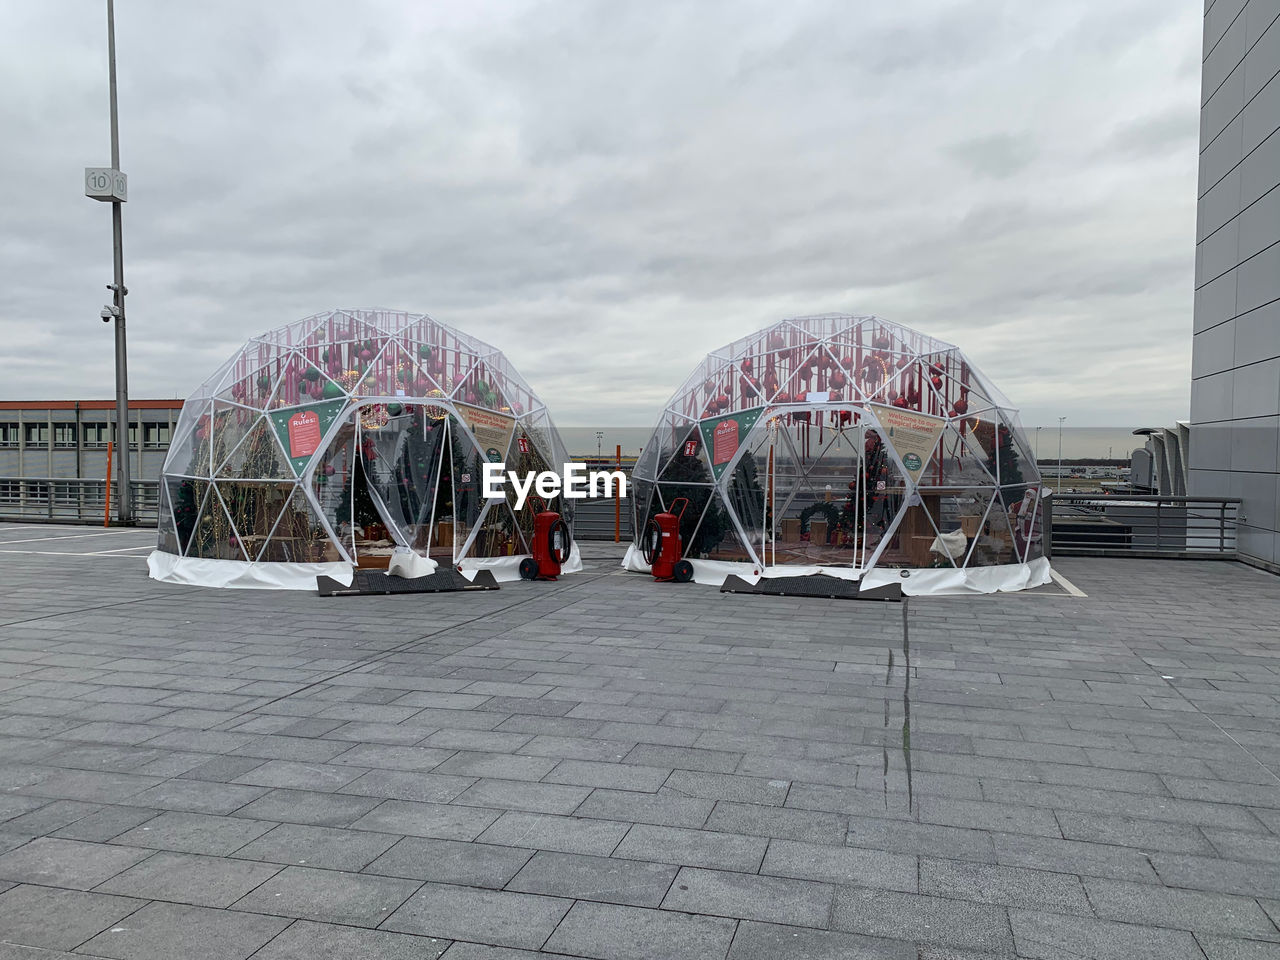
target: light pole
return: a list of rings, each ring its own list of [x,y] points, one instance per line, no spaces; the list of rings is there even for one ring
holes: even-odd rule
[[[602,455],[602,445],[603,431],[596,431],[595,436],[597,440],[597,459],[601,459]]]
[[[1058,482],[1061,483],[1062,477],[1062,434],[1063,424],[1066,418],[1064,415],[1057,418],[1059,422],[1058,439],[1058,468],[1057,472]]]
[[[1039,434],[1043,427],[1041,426],[1036,426],[1035,443],[1035,454],[1037,465],[1039,462],[1039,455],[1038,450]]]
[[[107,0],[107,21],[111,154],[111,168],[85,168],[86,196],[112,204],[114,282],[107,287],[113,291],[113,306],[102,309],[101,318],[106,322],[114,321],[116,392],[117,522],[130,525],[134,520],[130,484],[129,459],[129,427],[125,317],[125,297],[127,293],[123,277],[122,203],[127,201],[127,178],[120,172],[113,0]]]

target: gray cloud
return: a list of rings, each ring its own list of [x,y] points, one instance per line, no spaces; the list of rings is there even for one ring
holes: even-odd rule
[[[186,4],[123,0],[117,5],[123,167],[131,176],[125,235],[130,304],[131,385],[134,396],[184,396],[247,336],[331,306],[386,305],[426,311],[501,346],[565,424],[645,423],[705,352],[781,316],[830,310],[874,312],[962,345],[1034,422],[1066,413],[1076,425],[1166,422],[1187,414],[1197,123],[1199,21],[1195,10],[1158,0],[1035,5],[1002,0],[912,0],[888,6],[820,2],[428,4],[309,2]],[[52,0],[0,7],[0,181],[9,184],[0,226],[0,323],[8,396],[110,395],[112,378],[110,330],[96,319],[110,273],[109,210],[79,195],[80,168],[107,160],[105,29],[98,5]]]

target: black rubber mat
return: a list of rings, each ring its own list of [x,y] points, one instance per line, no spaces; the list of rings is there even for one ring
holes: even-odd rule
[[[903,596],[900,586],[896,583],[863,591],[857,581],[816,574],[807,576],[764,578],[753,584],[735,575],[730,575],[720,588],[721,592],[775,596],[786,596],[878,601],[900,602]]]
[[[356,570],[351,585],[346,587],[339,581],[326,576],[317,576],[317,589],[320,596],[354,596],[448,592],[474,590],[497,590],[500,586],[489,570],[478,571],[474,580],[468,580],[454,568],[445,566],[426,577],[406,578],[391,576],[380,570]]]

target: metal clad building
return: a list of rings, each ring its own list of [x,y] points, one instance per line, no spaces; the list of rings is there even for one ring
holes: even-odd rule
[[[0,401],[0,478],[102,479],[106,472],[108,441],[115,439],[115,400],[62,401]],[[158,480],[182,400],[130,400],[130,454],[133,479]]]
[[[1191,494],[1243,498],[1238,544],[1242,556],[1269,566],[1280,566],[1280,0],[1205,0],[1198,217],[1191,406],[1192,428],[1188,482]]]

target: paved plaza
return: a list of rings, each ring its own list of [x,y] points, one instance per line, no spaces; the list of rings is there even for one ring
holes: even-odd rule
[[[499,592],[356,598],[172,587],[147,580],[143,559],[155,532],[9,524],[0,534],[0,959],[237,960],[527,960],[544,955],[620,960],[1071,958],[1253,960],[1280,956],[1280,579],[1234,563],[1064,559],[1056,567],[1070,582],[1002,598],[918,599],[902,604],[731,595],[620,572],[613,544],[587,545],[587,572],[554,583],[504,584]]]

